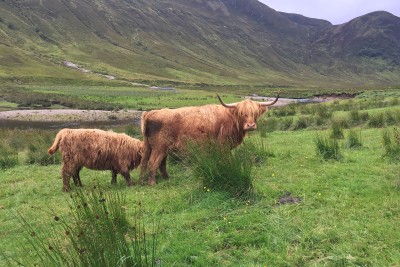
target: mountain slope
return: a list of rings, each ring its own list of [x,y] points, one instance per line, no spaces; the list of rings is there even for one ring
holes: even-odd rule
[[[61,61],[68,60],[98,72],[111,74],[123,79],[136,80],[157,80],[217,84],[271,84],[297,86],[328,86],[333,83],[338,86],[362,85],[366,80],[370,84],[391,84],[400,83],[399,27],[400,19],[388,13],[377,12],[357,18],[345,24],[334,26],[326,21],[308,18],[298,15],[278,12],[255,0],[78,0],[2,0],[0,4],[0,75],[28,76],[33,75],[58,77],[62,75],[67,76],[82,75],[68,69],[62,74],[57,70],[62,69]],[[32,59],[30,64],[47,71],[18,70],[9,65],[8,53]],[[54,70],[45,66],[54,65]]]

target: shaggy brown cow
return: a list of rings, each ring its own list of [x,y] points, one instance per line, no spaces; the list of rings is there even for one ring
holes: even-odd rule
[[[246,100],[237,103],[229,104],[225,104],[217,94],[218,98],[222,105],[209,105],[194,107],[186,107],[175,109],[165,109],[149,111],[142,114],[143,153],[141,165],[141,182],[148,175],[148,184],[152,185],[156,182],[155,177],[158,167],[164,178],[168,178],[166,166],[167,153],[182,150],[186,142],[191,140],[196,142],[210,138],[214,139],[221,144],[227,145],[233,148],[242,143],[244,137],[247,131],[251,131],[257,128],[256,121],[261,115],[267,111],[267,107],[276,103],[279,97],[279,93],[275,100],[269,103]]]
[[[54,154],[59,148],[62,154],[62,160],[63,164],[62,168],[63,190],[68,192],[69,188],[69,180],[72,175],[75,185],[82,186],[79,173],[83,166],[95,170],[112,170],[112,178],[111,183],[115,184],[117,173],[123,175],[128,185],[132,186],[132,181],[130,177],[130,171],[138,166],[141,160],[142,146],[142,142],[137,139],[129,137],[128,135],[115,133],[111,131],[106,131],[94,129],[61,129],[58,133],[53,144],[48,150],[48,154]]]

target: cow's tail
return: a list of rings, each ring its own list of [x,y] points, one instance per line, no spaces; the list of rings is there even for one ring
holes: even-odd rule
[[[143,142],[147,141],[146,131],[147,123],[147,118],[148,112],[144,111],[142,114],[141,119],[141,130],[143,138]]]
[[[51,155],[55,153],[59,148],[59,145],[61,140],[63,136],[63,131],[60,131],[56,136],[54,141],[52,145],[48,150],[48,153]]]
[[[150,145],[148,141],[148,137],[147,122],[149,113],[145,111],[142,113],[141,120],[141,129],[143,140],[143,148],[142,157],[140,165],[141,170],[141,174],[140,174],[142,182],[145,177],[143,176],[147,176],[147,167],[151,151],[151,149]]]

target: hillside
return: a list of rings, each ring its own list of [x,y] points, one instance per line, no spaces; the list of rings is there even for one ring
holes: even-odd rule
[[[96,76],[82,73],[63,66],[62,62],[66,60],[100,73],[113,75],[120,79],[143,81],[155,80],[177,82],[215,84],[255,84],[289,86],[313,86],[318,87],[337,86],[387,85],[400,83],[400,18],[385,12],[371,13],[341,25],[333,25],[327,21],[309,18],[299,15],[278,12],[255,0],[94,0],[69,1],[65,0],[2,0],[0,4],[0,77],[51,77],[67,79],[100,79]]]

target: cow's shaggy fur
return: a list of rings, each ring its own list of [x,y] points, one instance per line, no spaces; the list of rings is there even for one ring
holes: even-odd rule
[[[256,121],[269,108],[261,105],[257,102],[249,100],[245,100],[235,104],[235,107],[230,108],[219,105],[209,105],[194,107],[187,107],[175,109],[165,109],[143,112],[142,116],[143,152],[141,167],[141,177],[142,183],[146,175],[150,185],[155,184],[155,174],[159,168],[164,178],[168,178],[166,166],[166,160],[168,153],[184,149],[187,142],[190,141],[200,142],[210,138],[216,140],[219,144],[226,145],[233,148],[241,144],[247,131],[255,130],[257,128]],[[272,103],[276,102],[278,98]]]
[[[62,160],[63,164],[62,168],[63,190],[68,192],[69,188],[69,180],[72,175],[75,185],[80,186],[82,185],[79,174],[80,170],[84,167],[95,170],[112,170],[112,178],[111,183],[116,183],[116,177],[118,173],[123,175],[128,185],[132,186],[132,182],[129,171],[139,166],[141,160],[142,146],[142,142],[137,139],[129,137],[128,135],[115,133],[111,131],[106,131],[94,129],[61,129],[58,133],[53,144],[48,150],[48,154],[53,154],[59,149],[62,154]]]

